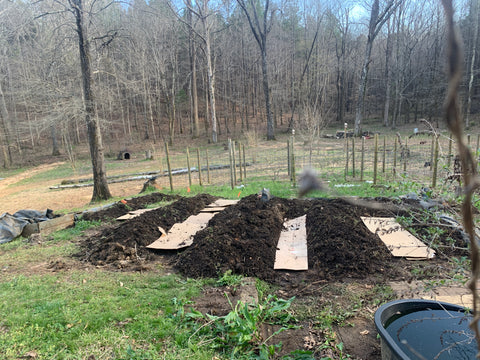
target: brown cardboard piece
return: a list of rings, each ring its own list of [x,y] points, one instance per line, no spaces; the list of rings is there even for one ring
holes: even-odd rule
[[[220,207],[224,208],[224,207],[237,204],[239,200],[220,199],[217,199],[216,201],[206,206],[209,207]]]
[[[392,218],[364,217],[360,217],[370,231],[378,235],[385,244],[394,257],[404,257],[409,260],[432,259],[435,255],[435,251],[426,245],[406,230]]]
[[[306,215],[284,222],[285,229],[281,232],[278,243],[277,248],[274,266],[274,269],[299,270],[308,270],[307,236],[306,231]]]
[[[159,208],[151,208],[149,209],[140,209],[131,211],[124,215],[117,218],[115,219],[118,221],[122,221],[131,219],[136,217],[146,212],[154,210]]]
[[[471,291],[465,286],[456,285],[456,284],[436,286],[432,287],[421,281],[393,281],[388,283],[388,284],[396,294],[397,298],[418,298],[446,302],[469,308],[473,308],[473,297]]]
[[[190,216],[182,223],[178,223],[174,224],[167,234],[162,236],[151,244],[147,246],[147,248],[156,249],[171,250],[178,249],[190,246],[193,242],[193,238],[197,232],[203,229],[207,226],[209,221],[216,213],[200,212],[199,214]]]
[[[224,210],[226,206],[235,205],[239,200],[219,199],[210,204],[205,208],[201,210],[199,214],[190,216],[182,223],[178,223],[174,224],[167,234],[164,234],[158,239],[146,247],[153,249],[172,250],[179,249],[190,246],[193,242],[193,238],[197,232],[203,229],[207,226],[210,219],[219,212]]]
[[[201,212],[219,212],[225,209],[225,207],[209,207],[202,209]]]

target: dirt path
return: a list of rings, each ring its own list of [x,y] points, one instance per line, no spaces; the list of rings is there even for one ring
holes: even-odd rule
[[[38,183],[33,182],[23,183],[22,181],[33,177],[41,173],[49,171],[63,164],[63,161],[50,164],[44,164],[15,175],[0,180],[0,214],[7,212],[12,214],[21,209],[27,209],[44,210],[47,208],[57,211],[62,210],[72,210],[84,208],[88,205],[91,199],[93,188],[89,187],[73,189],[55,190],[50,190],[49,187],[53,185],[58,185],[59,180],[55,179]],[[142,188],[144,180],[131,182],[114,184],[109,185],[110,191],[114,197],[127,197],[139,193]]]

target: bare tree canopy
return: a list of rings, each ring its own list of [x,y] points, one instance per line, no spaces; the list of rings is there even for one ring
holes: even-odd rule
[[[0,0],[0,161],[4,167],[22,166],[22,153],[48,149],[49,155],[74,157],[78,148],[89,148],[97,177],[102,180],[104,171],[104,147],[112,148],[114,154],[133,143],[166,141],[173,145],[181,138],[221,142],[253,132],[273,141],[279,133],[295,130],[307,138],[320,136],[325,126],[331,123],[343,130],[345,122],[360,135],[366,123],[393,127],[416,123],[423,118],[433,122],[440,119],[445,83],[442,57],[445,53],[446,26],[441,7],[436,0],[372,0],[368,2],[330,1],[229,0],[216,2],[210,0],[175,2],[168,0],[144,1],[83,0],[18,2]],[[480,67],[478,26],[479,20],[478,1],[469,0],[458,5],[456,16],[465,42],[464,75],[461,80],[460,98],[470,126],[478,123],[480,110]],[[102,184],[93,198],[109,197]]]

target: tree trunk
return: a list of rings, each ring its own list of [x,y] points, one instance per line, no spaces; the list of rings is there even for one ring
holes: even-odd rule
[[[261,52],[262,58],[262,78],[263,88],[265,99],[266,110],[267,124],[267,140],[275,140],[275,131],[274,122],[271,109],[270,92],[268,78],[267,57],[266,50],[266,46],[264,46]]]
[[[0,114],[2,130],[3,135],[2,144],[4,159],[4,168],[8,169],[12,163],[12,158],[10,146],[10,126],[9,121],[10,123],[9,115],[1,83],[0,81]]]
[[[356,105],[355,121],[354,130],[355,135],[358,136],[361,134],[362,130],[361,126],[362,126],[363,117],[365,105],[365,101],[366,89],[368,77],[368,73],[371,53],[373,45],[373,41],[370,41],[370,37],[367,42],[362,69],[360,80],[357,100]]]
[[[51,124],[50,128],[51,132],[52,146],[52,156],[58,156],[60,155],[60,151],[58,145],[57,137],[55,128],[54,124]]]
[[[197,82],[196,55],[196,50],[194,44],[194,36],[192,14],[192,5],[191,0],[186,0],[187,4],[187,22],[189,26],[189,51],[190,73],[190,95],[192,114],[192,123],[193,127],[192,132],[193,138],[199,138],[199,131],[198,99]]]
[[[215,87],[215,78],[213,66],[212,57],[210,37],[210,33],[208,31],[205,36],[206,46],[207,70],[208,90],[210,107],[211,137],[213,143],[217,143],[217,125],[216,110]]]
[[[471,9],[471,15],[473,19],[473,24],[474,28],[473,30],[472,51],[469,79],[468,86],[467,105],[465,117],[465,125],[468,129],[469,125],[469,120],[471,109],[472,96],[473,88],[473,84],[475,72],[475,64],[477,43],[479,28],[480,16],[480,12],[478,0],[472,0]]]
[[[270,21],[269,18],[269,7],[270,1],[266,0],[264,9],[262,9],[263,13],[263,22],[261,25],[257,12],[257,7],[253,0],[249,0],[249,4],[247,5],[244,0],[237,0],[237,1],[247,18],[252,32],[259,47],[261,53],[262,79],[265,101],[265,106],[267,122],[267,140],[275,140],[275,133],[274,120],[272,115],[270,99],[270,93],[268,79],[267,56],[267,37],[269,32],[270,32],[273,19],[273,13],[270,13]]]
[[[373,43],[380,30],[383,25],[396,10],[398,6],[402,3],[402,0],[389,0],[380,16],[379,0],[374,0],[372,6],[369,24],[369,29],[363,64],[360,78],[358,94],[356,105],[354,132],[356,136],[360,135],[362,131],[361,127],[364,113],[365,106],[366,86],[367,86],[368,74]]]
[[[389,112],[390,104],[391,82],[391,78],[390,61],[392,49],[392,43],[390,27],[390,21],[387,26],[388,30],[387,35],[387,39],[385,57],[385,95],[384,114],[384,118],[383,122],[385,127],[389,127]]]
[[[82,0],[71,0],[71,2],[76,20],[79,49],[85,110],[85,119],[87,127],[87,133],[92,164],[92,168],[94,183],[93,195],[91,201],[94,202],[111,198],[111,194],[108,187],[104,159],[104,151],[101,133],[95,108],[95,99],[92,87],[93,80],[91,68],[90,47],[85,26]]]

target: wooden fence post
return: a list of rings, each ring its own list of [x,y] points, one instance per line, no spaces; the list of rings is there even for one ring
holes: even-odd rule
[[[295,166],[295,162],[294,143],[294,137],[293,134],[290,138],[290,152],[289,150],[290,158],[290,178],[294,186],[295,186],[296,181]]]
[[[362,141],[361,156],[361,169],[360,180],[363,181],[364,179],[364,163],[365,145],[365,137],[362,137]]]
[[[355,171],[356,173],[355,164],[355,137],[352,137],[352,175],[354,179],[355,177]]]
[[[208,147],[206,150],[206,159],[207,175],[207,183],[210,184],[210,173],[209,160]]]
[[[382,168],[382,173],[385,173],[386,159],[386,139],[384,135],[383,142],[383,151]]]
[[[202,174],[200,158],[200,151],[198,147],[197,149],[197,159],[198,167],[199,181],[199,185],[202,186],[203,186],[202,181]]]
[[[165,146],[167,165],[169,177],[170,186],[170,190],[173,191],[173,177],[172,177],[170,161],[169,156],[169,151],[168,144],[169,143],[165,142]]]
[[[432,137],[431,149],[430,164],[430,171],[434,170],[433,169],[434,156],[435,146],[435,137],[436,139],[435,133]]]
[[[187,162],[187,169],[189,184],[190,188],[192,185],[192,180],[191,176],[190,161],[189,149],[187,146],[186,150]]]
[[[229,160],[230,166],[230,179],[231,189],[235,188],[234,187],[234,176],[233,172],[234,172],[233,166],[232,151],[232,140],[230,139],[228,139]]]
[[[287,139],[287,170],[289,178],[291,179],[291,162],[290,145],[290,139]]]
[[[237,182],[236,163],[236,142],[234,141],[232,141],[232,162],[233,172],[233,176],[234,186]]]
[[[297,186],[297,178],[295,172],[295,155],[293,153],[293,147],[292,150],[292,184],[294,187]]]
[[[243,156],[243,166],[244,175],[243,177],[245,181],[246,179],[246,159],[245,150],[245,146],[246,145],[242,144]]]
[[[378,152],[378,134],[375,134],[375,137],[374,142],[375,140],[374,147],[374,167],[373,184],[376,185],[377,183],[377,170]]]
[[[394,176],[396,176],[397,158],[397,142],[398,140],[395,136],[394,145],[393,162],[393,170]]]
[[[449,170],[451,165],[452,151],[452,142],[453,144],[452,134],[449,134],[449,141],[448,154],[447,165],[447,169]]]
[[[242,145],[240,141],[238,144],[238,158],[239,174],[239,178],[240,182],[243,182],[242,165]]]
[[[345,181],[347,180],[349,163],[349,150],[347,134],[346,127],[345,128],[345,156],[346,160],[345,165],[345,173],[344,175]]]
[[[404,153],[404,157],[403,162],[404,160],[403,167],[403,171],[406,176],[407,168],[408,150],[408,138],[405,138],[405,151],[402,151],[403,155]]]
[[[433,163],[433,169],[432,184],[432,188],[434,188],[436,187],[437,177],[438,157],[439,149],[439,145],[438,138],[439,137],[435,136],[435,145]]]

